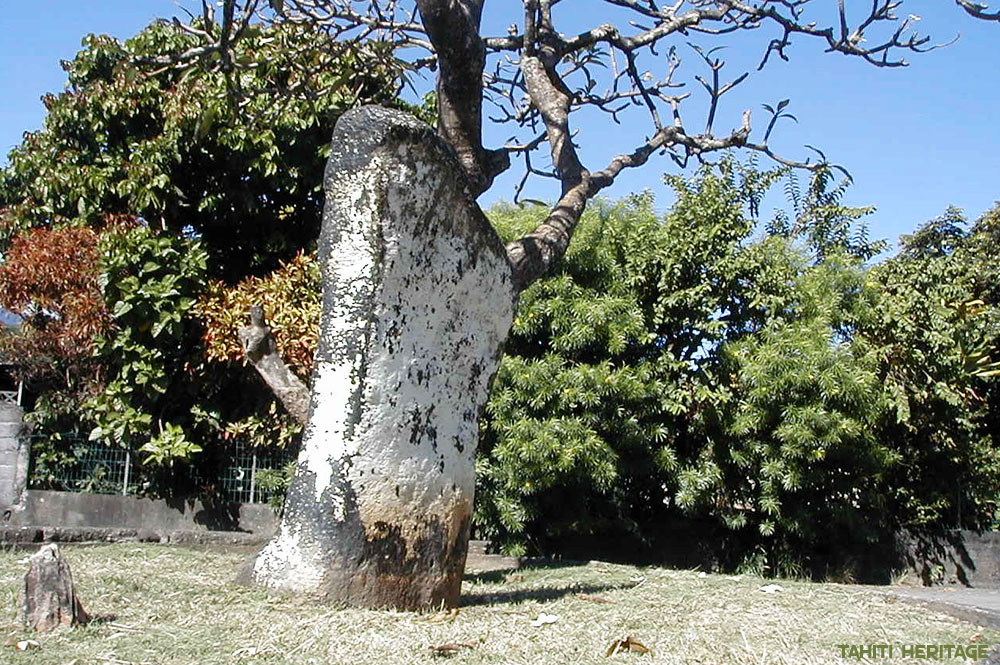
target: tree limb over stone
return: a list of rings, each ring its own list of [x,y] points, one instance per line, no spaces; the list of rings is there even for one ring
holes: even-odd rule
[[[239,337],[247,358],[288,411],[298,422],[305,424],[308,419],[310,398],[309,391],[303,383],[285,364],[278,353],[274,337],[264,318],[263,308],[259,305],[255,305],[250,308],[250,324],[240,329]]]
[[[26,628],[40,632],[44,632],[61,627],[70,627],[87,623],[89,618],[76,595],[69,565],[61,556],[58,546],[53,543],[42,548],[29,559],[29,571],[25,574],[21,610],[21,619]]]
[[[885,68],[906,67],[906,56],[942,47],[917,30],[920,17],[904,10],[904,0],[873,0],[869,4],[808,0],[685,0],[657,3],[646,0],[605,0],[572,17],[558,0],[525,0],[513,5],[506,35],[484,35],[482,20],[484,0],[222,0],[223,21],[216,20],[208,0],[203,0],[203,17],[186,28],[205,43],[198,48],[218,53],[216,68],[242,66],[225,53],[252,16],[266,22],[289,22],[311,26],[336,41],[368,42],[391,54],[393,49],[421,49],[427,54],[407,60],[412,71],[430,67],[437,72],[438,132],[458,159],[473,199],[491,187],[495,177],[509,167],[512,154],[524,160],[524,176],[516,189],[515,203],[530,176],[553,178],[561,185],[556,202],[532,232],[507,247],[518,291],[549,271],[562,258],[585,206],[625,168],[639,167],[655,154],[666,155],[683,168],[690,160],[704,161],[711,152],[735,148],[762,153],[784,166],[814,169],[832,167],[820,152],[819,159],[787,159],[767,143],[779,119],[790,117],[787,100],[764,106],[772,115],[752,136],[747,108],[740,126],[717,132],[723,96],[747,79],[749,71],[723,76],[724,61],[710,45],[735,32],[761,35],[759,70],[776,58],[787,60],[792,41],[805,42]],[[615,125],[646,123],[645,142],[621,147],[621,154],[601,170],[584,162],[575,145],[583,139],[573,128],[572,114],[581,111],[603,115]],[[682,102],[693,95],[682,91],[685,77],[699,83],[708,97],[704,129],[694,130],[681,111]],[[511,127],[514,134],[501,148],[487,148],[483,142],[483,119]],[[1000,21],[1000,13],[975,0],[953,0],[966,14],[983,20]],[[552,170],[532,165],[533,153],[547,143]],[[683,55],[691,50],[696,68],[707,67],[707,77],[681,66]],[[198,50],[181,58],[190,64],[203,56]]]

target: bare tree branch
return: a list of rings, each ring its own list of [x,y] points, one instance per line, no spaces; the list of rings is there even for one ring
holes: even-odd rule
[[[253,20],[300,22],[315,27],[332,39],[355,44],[373,40],[422,55],[407,56],[412,68],[436,67],[439,132],[455,151],[475,197],[490,187],[495,176],[509,167],[509,154],[521,155],[525,169],[514,193],[519,199],[529,177],[554,178],[560,182],[559,201],[533,232],[507,247],[520,289],[542,274],[561,257],[588,201],[626,169],[644,164],[656,153],[666,155],[682,166],[713,151],[741,148],[758,152],[785,166],[813,169],[826,165],[826,160],[794,160],[775,153],[768,142],[781,118],[795,118],[785,111],[788,99],[769,109],[771,116],[753,141],[748,111],[739,127],[722,137],[713,136],[724,96],[749,76],[746,71],[723,77],[723,62],[712,50],[690,42],[692,35],[720,36],[738,32],[765,31],[758,68],[765,67],[772,55],[786,60],[792,40],[817,42],[826,50],[852,56],[878,67],[904,67],[906,53],[921,53],[941,47],[914,29],[920,17],[902,13],[903,0],[873,0],[863,3],[806,0],[602,0],[610,11],[634,15],[633,21],[601,22],[575,34],[559,32],[556,24],[563,6],[556,0],[522,0],[523,13],[514,16],[505,36],[481,36],[483,0],[259,0],[223,0],[221,24],[205,0],[202,17],[182,27],[200,42],[184,53],[162,56],[161,66],[177,66],[211,57],[221,69],[240,67],[228,56],[232,44]],[[647,140],[593,173],[583,164],[575,146],[570,116],[579,109],[597,110],[619,124],[639,110],[648,126]],[[681,104],[691,93],[676,91],[681,63],[677,47],[689,42],[709,72],[691,76],[709,96],[702,134],[688,134],[681,116]],[[490,151],[482,143],[483,101],[490,103],[489,119],[530,133],[531,138]],[[1000,22],[1000,14],[973,0],[954,0],[964,12],[976,18]],[[552,166],[539,165],[533,152],[547,143]]]
[[[425,29],[436,51],[438,62],[437,99],[439,132],[455,151],[462,166],[474,197],[489,189],[495,176],[509,167],[509,158],[504,150],[486,151],[482,145],[482,130],[483,72],[486,60],[486,50],[480,35],[482,0],[417,0]]]
[[[707,153],[737,147],[749,147],[770,154],[766,146],[748,145],[747,140],[750,133],[750,113],[746,112],[740,127],[726,137],[716,138],[709,135],[688,136],[678,124],[660,129],[653,137],[630,153],[618,155],[602,170],[592,173],[581,168],[579,178],[568,187],[564,179],[563,194],[546,219],[529,234],[507,245],[508,258],[512,266],[516,288],[523,289],[544,274],[563,256],[587,202],[612,183],[624,169],[642,166],[658,150],[681,145],[689,156],[699,156]]]
[[[1000,11],[991,13],[987,12],[988,5],[981,3],[977,3],[966,0],[956,0],[956,3],[970,15],[976,18],[984,20],[1000,22]]]

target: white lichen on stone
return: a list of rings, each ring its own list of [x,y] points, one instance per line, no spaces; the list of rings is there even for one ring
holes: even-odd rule
[[[339,563],[330,560],[330,549],[352,546],[344,540],[392,533],[405,547],[434,538],[450,546],[467,534],[475,486],[474,463],[479,417],[513,316],[514,298],[509,265],[499,239],[474,205],[469,203],[456,168],[425,133],[412,140],[380,148],[356,171],[336,174],[336,182],[328,182],[324,232],[330,240],[324,251],[324,307],[313,389],[312,412],[299,461],[301,492],[292,491],[280,533],[256,560],[253,577],[267,585],[298,590],[316,589]]]
[[[313,554],[304,552],[299,538],[300,530],[291,525],[285,525],[279,535],[269,543],[254,562],[254,575],[256,579],[274,579],[277,583],[273,586],[292,591],[314,591],[323,580],[323,566],[317,564],[321,559]]]

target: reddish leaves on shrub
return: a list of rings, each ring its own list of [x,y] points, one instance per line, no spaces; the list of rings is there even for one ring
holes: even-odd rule
[[[250,306],[256,304],[262,305],[282,358],[300,378],[308,378],[312,370],[313,358],[318,342],[318,332],[320,309],[320,276],[318,262],[314,256],[301,253],[265,278],[251,277],[230,288],[220,282],[210,283],[207,294],[199,300],[198,313],[204,325],[203,340],[208,358],[215,361],[230,362],[244,361],[243,353],[236,332],[246,324]]]
[[[98,234],[90,228],[35,228],[13,239],[0,267],[0,305],[22,318],[21,332],[0,337],[0,347],[18,366],[23,373],[29,375],[50,372],[60,363],[75,364],[91,356],[94,338],[107,330],[109,319],[98,283],[99,268]]]

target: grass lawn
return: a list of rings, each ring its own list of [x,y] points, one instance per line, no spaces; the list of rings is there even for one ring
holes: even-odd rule
[[[384,665],[444,662],[482,664],[668,663],[708,665],[963,662],[971,660],[925,661],[898,658],[901,644],[997,644],[1000,632],[977,627],[855,587],[779,580],[780,590],[769,594],[760,589],[774,580],[595,563],[468,575],[463,590],[463,604],[457,612],[415,613],[345,609],[322,605],[305,598],[234,586],[230,581],[246,554],[157,545],[121,544],[64,548],[85,610],[101,619],[85,627],[53,634],[31,635],[19,630],[16,612],[27,552],[0,550],[0,623],[6,640],[37,639],[41,648],[20,652],[8,645],[0,648],[0,664],[79,665],[261,663],[370,663]],[[865,661],[842,657],[838,644],[896,644],[897,657]],[[651,654],[623,653],[605,658],[611,643],[630,636],[651,650]],[[554,623],[532,626],[541,613],[559,617]],[[457,648],[436,653],[431,647],[449,644]]]

